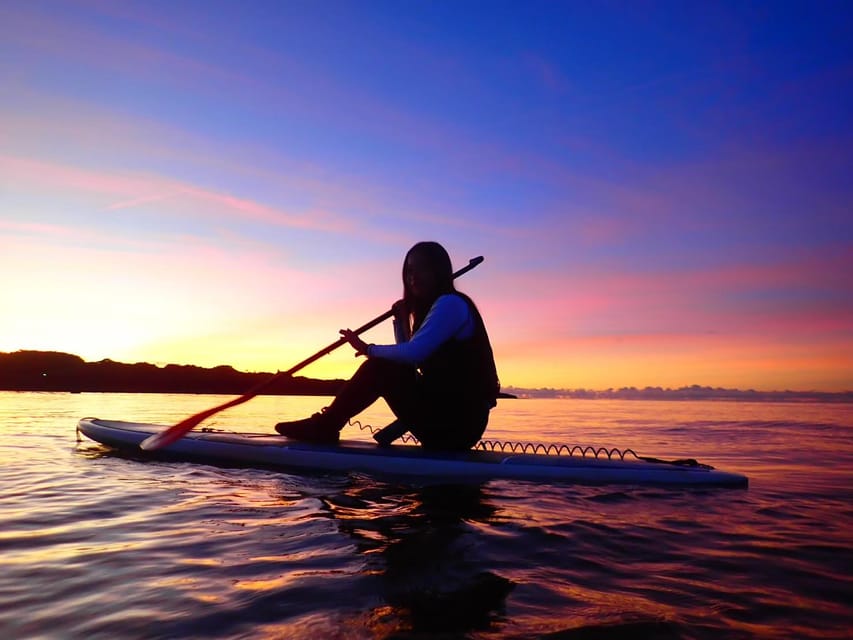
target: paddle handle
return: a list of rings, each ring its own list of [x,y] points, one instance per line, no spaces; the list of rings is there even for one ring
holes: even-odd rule
[[[191,416],[161,432],[148,437],[140,443],[140,447],[145,450],[157,450],[178,440],[200,423],[210,417],[224,410],[246,402],[259,394],[261,390],[283,377],[288,377],[339,347],[348,341],[342,337],[333,343],[285,371],[278,373],[259,383],[242,396]],[[370,329],[394,315],[392,309],[375,318],[352,332],[357,335]],[[468,264],[453,274],[454,279],[473,269],[484,260],[482,255],[469,260]]]

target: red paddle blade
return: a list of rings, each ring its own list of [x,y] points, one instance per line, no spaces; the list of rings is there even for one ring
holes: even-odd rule
[[[189,417],[161,432],[151,435],[140,443],[141,449],[151,451],[159,449],[168,445],[180,439],[187,433],[203,421],[215,414],[228,408],[244,403],[256,396],[258,394],[250,392],[233,400],[201,412]]]

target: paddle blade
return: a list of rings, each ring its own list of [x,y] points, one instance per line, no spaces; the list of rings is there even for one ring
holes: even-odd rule
[[[178,440],[200,423],[215,414],[228,408],[244,403],[257,395],[257,393],[248,393],[235,399],[207,410],[201,412],[189,417],[161,432],[150,436],[140,443],[141,449],[151,451],[159,449],[168,445]]]

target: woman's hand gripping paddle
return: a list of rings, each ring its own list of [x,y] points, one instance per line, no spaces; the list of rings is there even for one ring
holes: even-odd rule
[[[262,390],[279,379],[289,377],[298,371],[346,343],[347,338],[341,338],[284,372],[279,372],[268,379],[260,383],[241,396],[232,400],[189,417],[161,432],[150,436],[141,442],[140,447],[145,450],[156,450],[166,446],[178,440],[206,419],[224,410],[244,403],[258,395]],[[356,335],[363,333],[391,317],[394,313],[393,308],[351,332]],[[468,264],[453,274],[454,279],[469,271],[481,263],[485,259],[481,256],[470,259]]]

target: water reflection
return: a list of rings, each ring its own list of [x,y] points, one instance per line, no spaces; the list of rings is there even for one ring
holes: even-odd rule
[[[376,631],[421,633],[458,632],[487,628],[501,616],[506,598],[513,586],[512,582],[489,570],[484,546],[479,539],[475,523],[489,523],[494,521],[497,509],[485,495],[481,485],[475,484],[411,487],[356,481],[343,492],[325,498],[324,503],[338,523],[340,531],[351,536],[366,560],[364,572],[376,580],[375,591],[385,600],[385,605],[374,608],[367,623]]]

